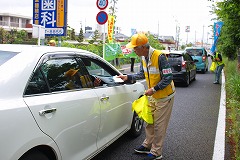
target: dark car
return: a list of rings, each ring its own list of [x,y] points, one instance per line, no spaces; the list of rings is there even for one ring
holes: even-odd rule
[[[208,60],[208,56],[207,52],[204,47],[188,47],[184,49],[186,50],[185,51],[195,60],[196,59],[199,61],[196,64],[197,71],[201,71],[201,73],[204,73],[208,71],[208,64],[209,64]]]
[[[173,77],[174,82],[178,82],[182,83],[186,86],[187,86],[191,83],[190,82],[196,79],[196,67],[195,62],[199,61],[197,60],[193,60],[193,58],[187,53],[183,51],[171,51],[168,56],[168,59],[172,69]]]

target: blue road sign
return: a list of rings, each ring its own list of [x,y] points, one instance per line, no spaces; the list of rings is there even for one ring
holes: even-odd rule
[[[34,0],[33,3],[33,24],[45,26],[45,36],[64,36],[66,35],[67,23],[67,0]]]
[[[108,16],[106,12],[105,11],[101,11],[97,14],[96,18],[97,22],[101,25],[106,23],[108,19]]]
[[[107,8],[108,4],[108,0],[97,0],[96,5],[97,3],[97,7],[101,10],[103,10]]]

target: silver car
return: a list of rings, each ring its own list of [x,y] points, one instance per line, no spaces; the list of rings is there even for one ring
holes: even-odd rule
[[[2,160],[73,160],[90,159],[107,146],[121,136],[127,132],[131,135],[137,137],[142,133],[143,123],[132,110],[132,102],[144,94],[145,87],[140,82],[124,82],[115,76],[121,73],[109,63],[97,55],[84,50],[60,47],[22,45],[0,44],[0,134],[0,156]],[[96,79],[100,80],[96,86],[95,82]]]

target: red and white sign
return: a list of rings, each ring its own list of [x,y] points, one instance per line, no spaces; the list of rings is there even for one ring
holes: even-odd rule
[[[124,54],[128,54],[132,53],[132,49],[128,48],[127,49],[125,45],[124,45],[122,46],[121,47],[123,55]]]
[[[102,10],[106,9],[108,5],[108,0],[97,0],[96,4],[99,9]]]

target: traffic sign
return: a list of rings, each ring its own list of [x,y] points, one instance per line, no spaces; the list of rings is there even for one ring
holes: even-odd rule
[[[33,0],[33,24],[38,25],[45,27],[45,36],[65,36],[67,33],[67,0],[53,0],[49,1],[39,0]]]
[[[97,3],[97,7],[101,10],[103,10],[107,8],[108,4],[108,0],[97,0],[96,5]]]
[[[186,32],[190,32],[190,26],[186,26],[185,31]]]
[[[101,11],[97,14],[96,18],[97,22],[101,25],[106,23],[108,20],[108,16],[106,12],[105,11]]]

